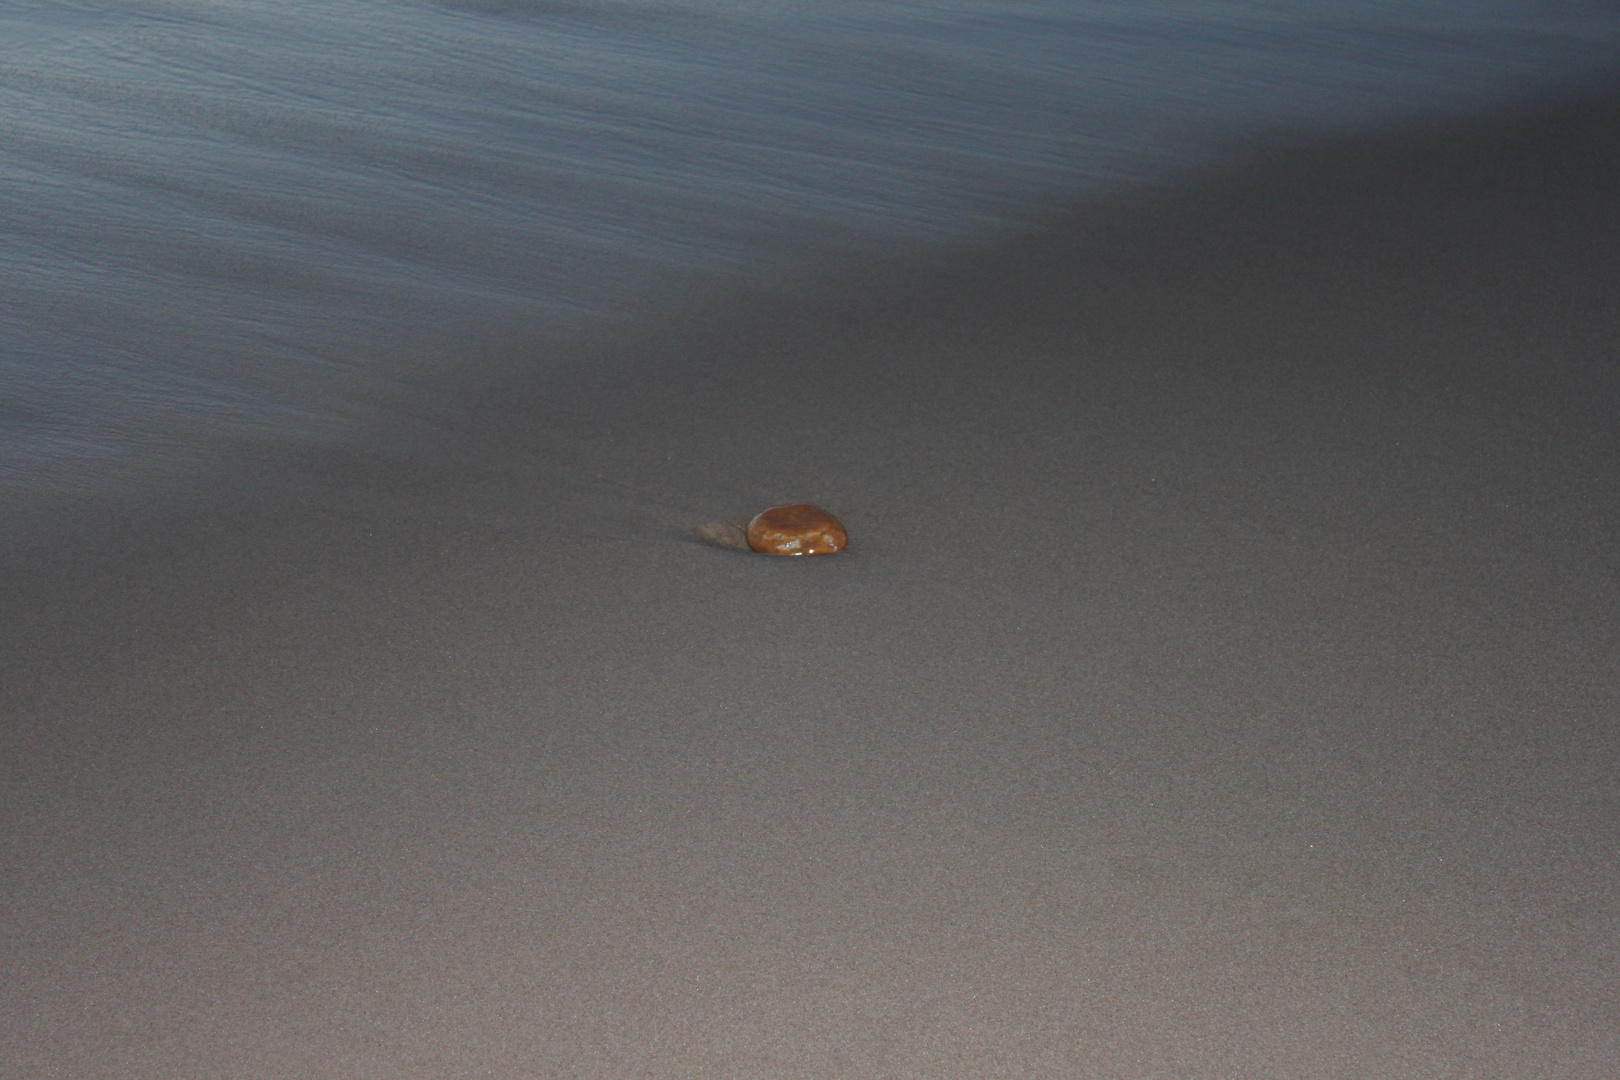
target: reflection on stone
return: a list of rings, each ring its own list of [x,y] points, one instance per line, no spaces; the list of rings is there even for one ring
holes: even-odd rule
[[[777,555],[807,555],[833,553],[845,547],[849,539],[842,523],[825,511],[808,503],[770,508],[753,518],[747,529],[747,544],[755,552]]]

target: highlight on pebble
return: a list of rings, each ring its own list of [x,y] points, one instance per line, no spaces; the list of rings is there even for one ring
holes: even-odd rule
[[[746,536],[749,548],[758,553],[785,556],[815,555],[835,553],[848,544],[847,532],[841,522],[826,511],[811,504],[794,504],[770,508],[755,516],[749,523]]]

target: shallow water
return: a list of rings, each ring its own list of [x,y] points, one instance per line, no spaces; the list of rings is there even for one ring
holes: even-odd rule
[[[1487,101],[1592,73],[1620,40],[1620,23],[1605,4],[1110,2],[759,3],[683,0],[666,2],[175,0],[94,4],[13,3],[0,18],[0,235],[0,481],[15,512],[31,501],[56,509],[205,473],[227,444],[365,440],[406,414],[428,412],[521,369],[548,371],[581,362],[570,348],[739,281],[781,289],[808,289],[866,255],[933,250],[1016,232],[1036,209],[1089,199],[1173,172],[1278,124],[1316,128],[1384,122]]]

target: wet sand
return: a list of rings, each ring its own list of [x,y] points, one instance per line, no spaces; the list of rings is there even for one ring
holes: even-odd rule
[[[1283,140],[1205,176],[1052,225],[1030,243],[911,271],[879,267],[820,302],[758,300],[659,328],[598,377],[518,387],[417,436],[413,455],[310,452],[249,467],[229,494],[10,548],[0,578],[5,843],[0,881],[0,1076],[184,1080],[204,1077],[1207,1078],[1611,1076],[1620,1054],[1620,584],[1620,96],[1559,100],[1478,121],[1325,142]],[[832,557],[777,560],[703,543],[697,530],[799,500],[827,506],[850,528],[851,547]]]

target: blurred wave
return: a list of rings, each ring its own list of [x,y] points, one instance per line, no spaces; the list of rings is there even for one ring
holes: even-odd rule
[[[498,362],[562,367],[575,361],[565,343],[653,313],[729,281],[787,284],[866,253],[937,247],[1016,231],[1032,207],[1087,198],[1194,164],[1229,141],[1278,123],[1330,129],[1466,107],[1595,71],[1614,57],[1620,23],[1611,5],[1571,3],[1173,2],[748,2],[744,0],[154,0],[93,3],[11,3],[0,16],[0,243],[0,486],[14,507],[30,494],[68,502],[204,471],[231,441],[286,443],[350,439],[491,377]]]

